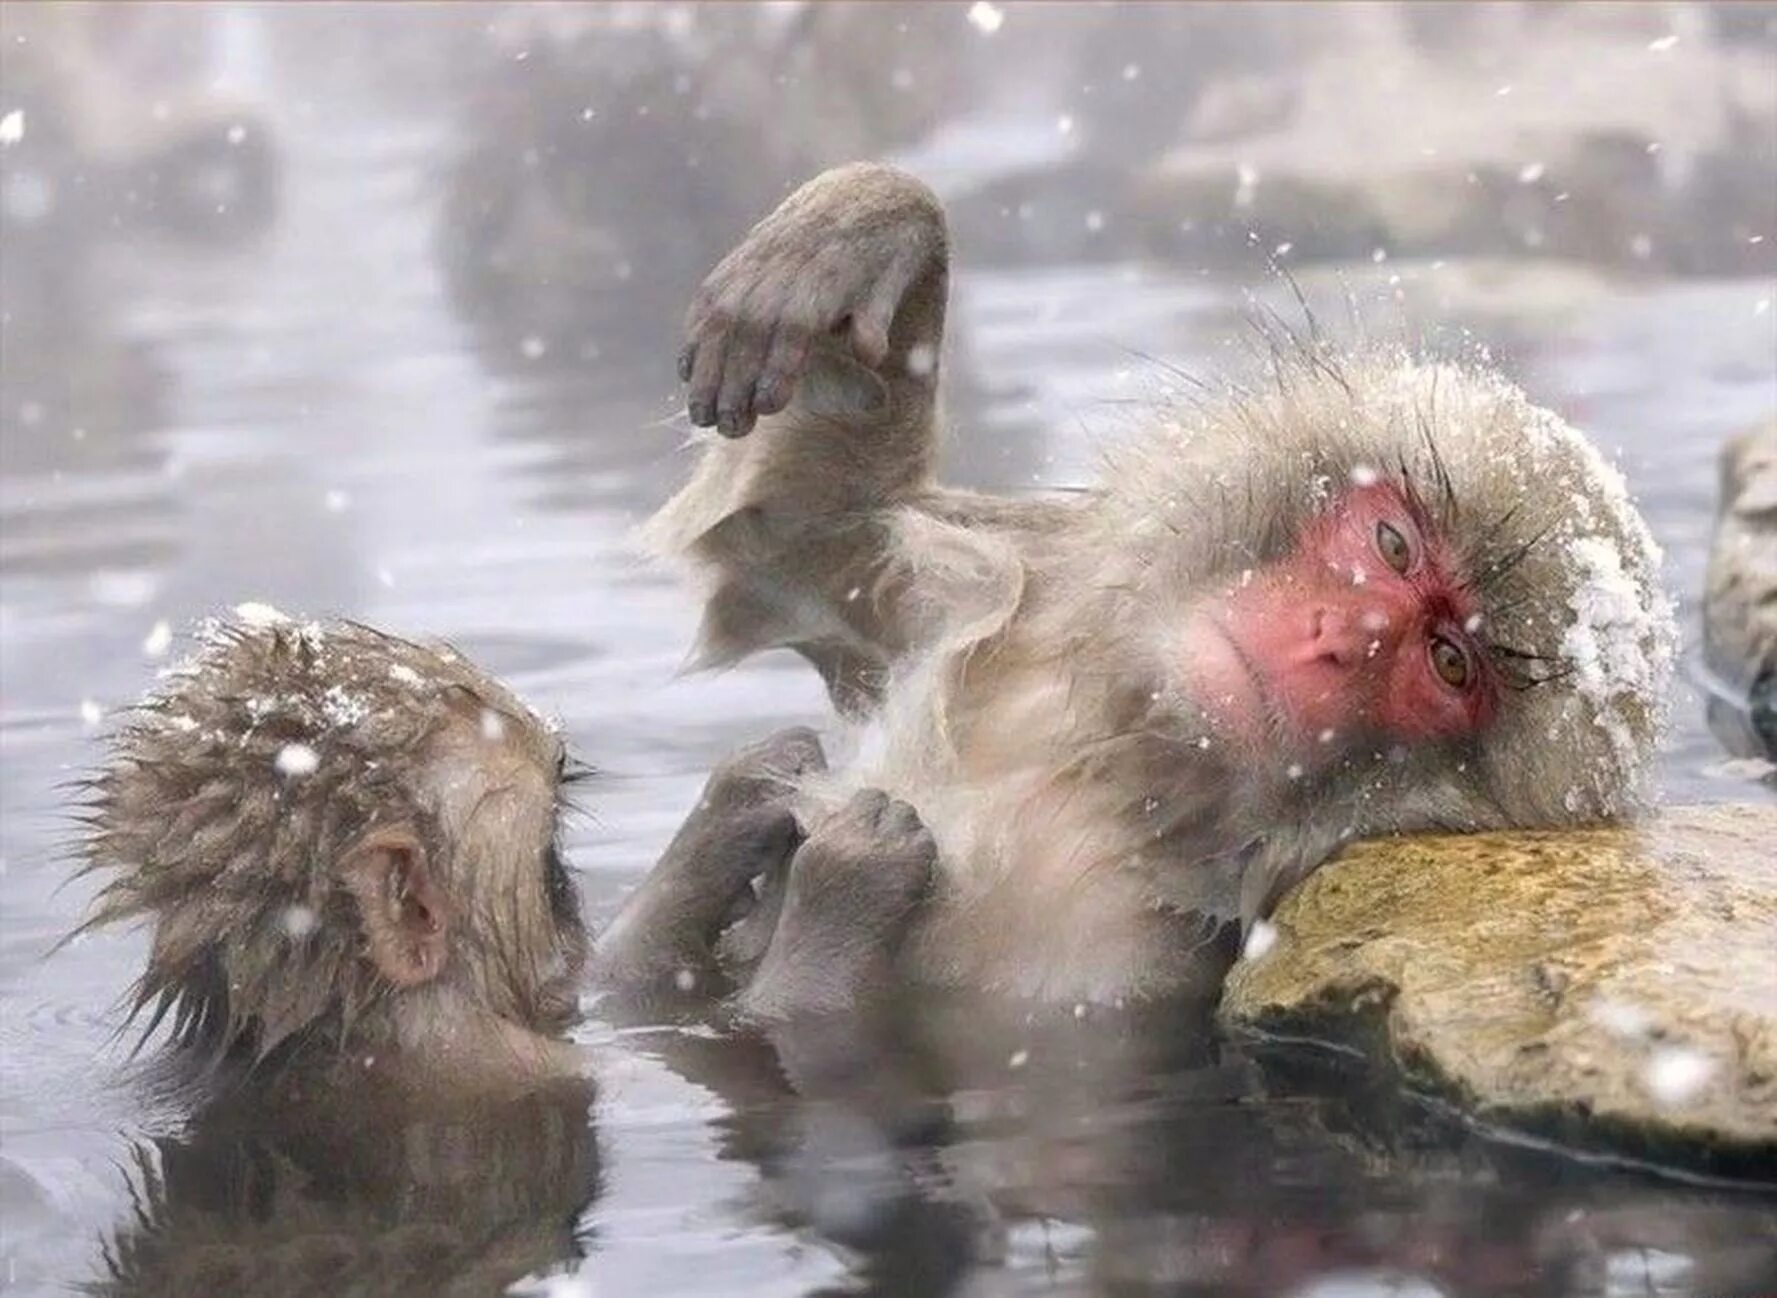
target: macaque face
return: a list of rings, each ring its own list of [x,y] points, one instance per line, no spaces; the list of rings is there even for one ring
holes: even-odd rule
[[[454,860],[442,862],[444,890],[433,918],[442,969],[459,960],[471,966],[458,972],[483,984],[482,997],[507,1018],[526,1028],[554,1032],[565,1028],[576,1015],[578,976],[585,957],[585,941],[576,890],[557,846],[565,785],[573,771],[561,740],[521,714],[471,702],[458,723],[445,729],[427,752],[425,800],[454,850]],[[438,929],[454,923],[470,930],[471,942],[455,945]],[[382,969],[384,976],[399,986],[398,970]]]
[[[1487,725],[1496,708],[1499,686],[1478,637],[1480,609],[1457,563],[1425,512],[1392,484],[1375,483],[1353,487],[1310,523],[1287,554],[1191,610],[1185,637],[1187,679],[1192,695],[1227,734],[1250,748],[1283,748],[1293,763],[1320,764],[1360,743],[1410,744],[1477,733]]]

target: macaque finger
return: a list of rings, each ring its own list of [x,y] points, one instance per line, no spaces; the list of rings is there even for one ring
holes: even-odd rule
[[[727,330],[719,328],[703,337],[695,344],[687,408],[692,425],[699,427],[710,427],[716,423],[718,391],[723,370],[727,339]]]
[[[898,257],[871,289],[867,297],[851,316],[850,335],[855,355],[872,369],[880,368],[888,358],[891,344],[890,332],[903,299],[920,269],[921,261],[910,257]]]
[[[717,428],[724,436],[739,437],[750,431],[756,421],[752,403],[755,385],[769,345],[769,339],[757,325],[743,322],[729,336],[717,398]]]
[[[779,325],[773,336],[763,371],[755,387],[753,402],[755,413],[762,416],[778,413],[787,407],[806,368],[813,345],[813,333],[805,327],[785,322]]]
[[[791,862],[784,904],[757,972],[736,1003],[743,1016],[762,1022],[778,1022],[814,1014],[856,1011],[889,980],[899,940],[929,885],[936,862],[936,847],[913,808],[874,788],[859,791],[798,848]]]

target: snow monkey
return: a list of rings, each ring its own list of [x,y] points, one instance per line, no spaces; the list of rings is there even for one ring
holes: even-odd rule
[[[152,923],[152,948],[133,1003],[192,1057],[266,1077],[290,1073],[301,1087],[339,1072],[361,1087],[374,1079],[421,1091],[442,1077],[452,1089],[492,1095],[579,1070],[560,1032],[575,1016],[587,946],[576,890],[556,845],[566,788],[582,773],[553,729],[511,692],[450,649],[421,646],[350,622],[298,622],[262,606],[243,606],[241,618],[209,625],[194,658],[124,718],[88,791],[86,866],[111,873],[84,927],[139,918]],[[795,829],[783,792],[818,749],[810,732],[792,732],[742,753],[719,768],[659,870],[718,881],[782,872]],[[706,930],[730,904],[707,888],[652,908],[650,953],[670,952],[672,932]],[[606,959],[606,982],[628,986],[680,975],[684,962],[620,967]]]
[[[417,1082],[445,1067],[468,1087],[551,1070],[558,1064],[556,1034],[573,1015],[586,944],[575,888],[556,850],[557,809],[571,769],[561,739],[517,697],[449,649],[423,647],[349,622],[297,622],[262,606],[243,606],[244,618],[207,627],[197,656],[122,720],[91,790],[88,867],[111,872],[87,926],[139,917],[152,922],[152,952],[134,993],[134,1009],[170,1023],[172,1040],[212,1059],[324,1070],[337,1058],[375,1057],[379,1074]]]
[[[1107,452],[1098,484],[1060,498],[1009,500],[945,488],[932,480],[948,260],[944,211],[924,184],[888,166],[857,164],[828,171],[796,191],[716,266],[694,299],[679,363],[693,425],[715,428],[687,485],[649,522],[647,540],[693,568],[706,590],[699,661],[718,666],[775,645],[795,648],[822,674],[839,709],[872,719],[862,756],[844,772],[805,779],[798,812],[817,838],[829,815],[861,824],[859,807],[830,811],[849,787],[879,790],[918,812],[883,821],[884,845],[819,858],[838,877],[790,882],[777,936],[810,953],[846,943],[886,858],[905,874],[917,833],[930,833],[937,859],[930,891],[914,905],[892,888],[897,976],[1044,999],[1105,1000],[1170,992],[1236,948],[1239,931],[1348,839],[1418,830],[1566,826],[1630,810],[1659,724],[1673,636],[1656,547],[1615,473],[1584,438],[1490,372],[1391,354],[1337,355],[1316,339],[1280,339],[1264,384],[1159,401],[1129,438]],[[798,919],[798,896],[819,901],[820,924]]]
[[[174,1048],[159,1061],[169,1081],[195,1086],[190,1120],[141,1151],[137,1205],[104,1253],[109,1276],[95,1291],[114,1294],[495,1292],[585,1251],[574,1223],[601,1184],[586,1062],[563,1036],[583,991],[586,943],[576,890],[556,844],[562,809],[584,769],[566,754],[562,738],[518,697],[449,648],[423,646],[351,622],[297,622],[260,605],[204,629],[197,653],[119,722],[87,797],[86,866],[109,875],[86,925],[146,920],[152,945],[133,997],[135,1012],[169,1028]],[[707,886],[651,899],[648,958],[624,961],[621,934],[601,948],[600,980],[618,991],[673,990],[691,964],[671,938],[718,928],[729,914],[723,881],[783,876],[796,833],[785,794],[819,750],[811,732],[788,732],[721,763],[654,876],[697,878]]]

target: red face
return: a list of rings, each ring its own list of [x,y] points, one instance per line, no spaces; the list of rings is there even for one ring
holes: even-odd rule
[[[1497,704],[1498,685],[1478,639],[1478,607],[1430,522],[1394,486],[1381,484],[1354,487],[1314,520],[1291,552],[1195,610],[1186,629],[1186,668],[1193,695],[1230,734],[1255,746],[1282,744],[1296,760],[1335,755],[1356,741],[1410,743],[1474,733],[1489,723]]]

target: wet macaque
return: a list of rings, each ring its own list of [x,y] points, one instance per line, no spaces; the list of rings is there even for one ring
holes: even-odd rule
[[[805,836],[794,811],[800,788],[826,771],[826,758],[813,731],[793,727],[737,753],[717,767],[689,819],[598,940],[592,970],[594,983],[641,1003],[658,1003],[660,998],[699,1001],[741,983],[735,1007],[748,1017],[767,1022],[803,1013],[842,1012],[871,1000],[890,980],[898,936],[929,885],[937,849],[911,806],[872,789],[859,790]]]
[[[1417,830],[1571,826],[1628,811],[1659,723],[1672,634],[1654,544],[1617,476],[1581,436],[1490,372],[1387,354],[1338,355],[1315,336],[1270,335],[1271,371],[1253,387],[1162,392],[1090,488],[1057,498],[1009,500],[944,488],[933,480],[948,262],[945,214],[928,188],[894,168],[858,164],[827,172],[793,194],[714,269],[692,303],[680,366],[693,424],[715,428],[687,485],[649,524],[655,548],[685,560],[705,587],[700,660],[714,665],[788,645],[815,665],[841,712],[867,718],[872,731],[847,769],[802,777],[795,812],[814,843],[853,789],[874,789],[911,807],[936,848],[932,891],[913,905],[894,892],[871,922],[871,854],[852,850],[822,888],[830,929],[788,934],[805,949],[879,933],[901,978],[1073,1002],[1167,993],[1215,976],[1279,894],[1353,838]]]
[[[1710,725],[1722,742],[1739,755],[1777,758],[1777,426],[1777,421],[1736,437],[1721,454],[1721,513],[1709,562],[1704,610],[1706,660],[1715,685],[1709,704]]]
[[[575,888],[555,846],[563,786],[574,773],[559,736],[513,694],[449,649],[422,647],[349,622],[296,623],[268,609],[247,607],[243,618],[207,630],[198,656],[122,720],[92,789],[88,863],[110,874],[88,925],[141,918],[152,925],[152,948],[133,1002],[193,1057],[274,1076],[395,1090],[444,1084],[468,1093],[494,1092],[574,1073],[577,1061],[559,1034],[576,1013],[586,941]]]

